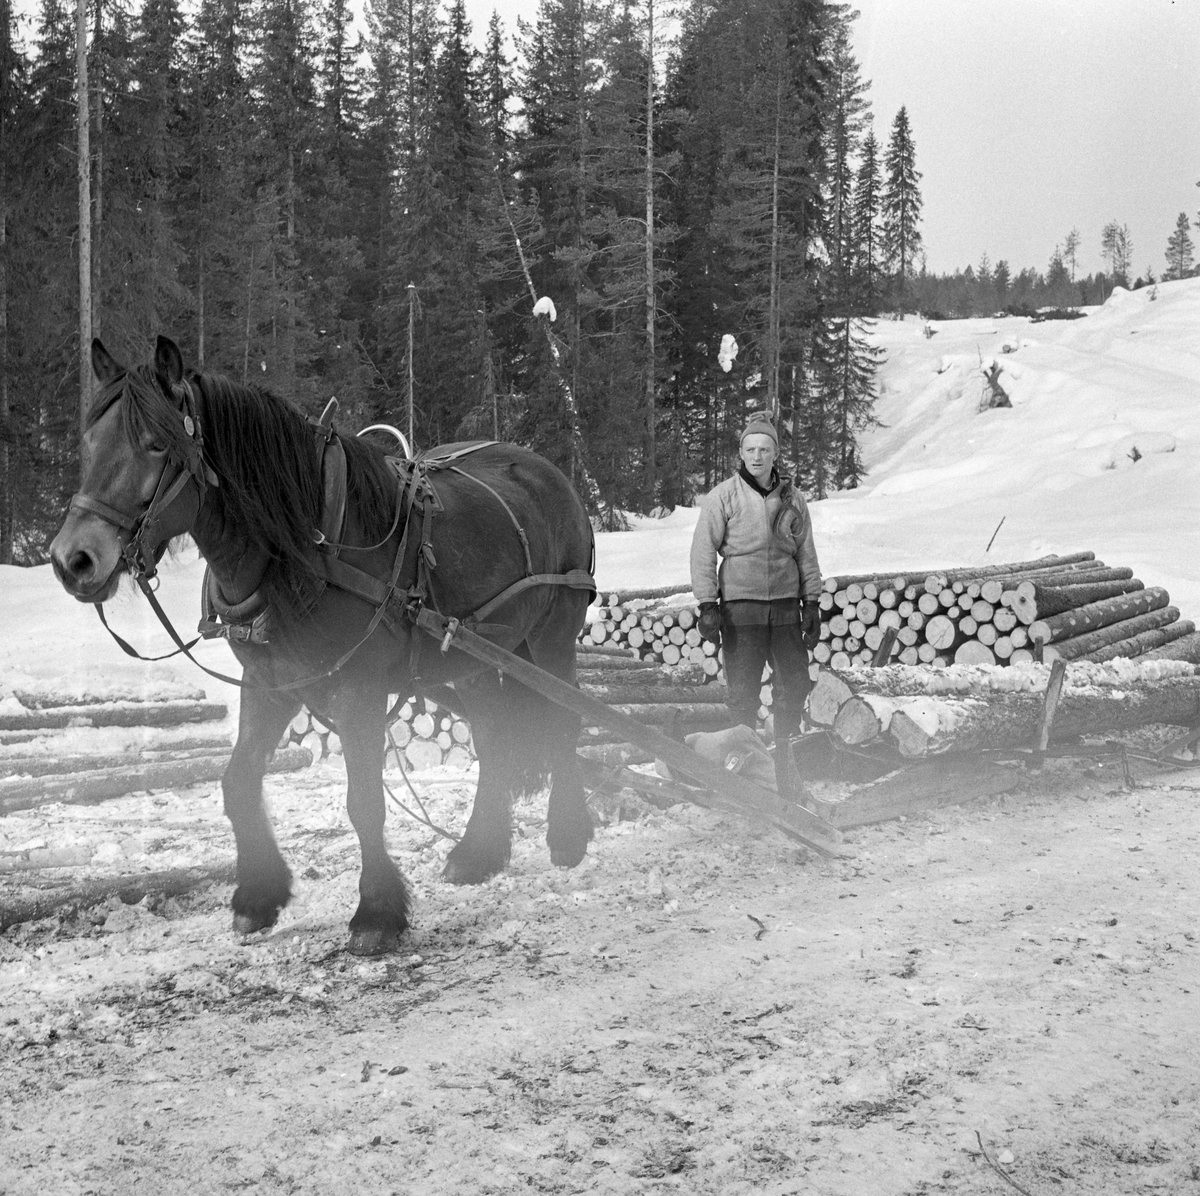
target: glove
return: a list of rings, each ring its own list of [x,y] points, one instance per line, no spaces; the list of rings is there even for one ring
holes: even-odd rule
[[[801,622],[802,638],[805,645],[810,650],[815,647],[819,640],[821,623],[819,604],[812,602],[801,602]]]
[[[702,602],[699,608],[699,616],[697,627],[702,638],[720,648],[721,640],[721,620],[718,602]]]

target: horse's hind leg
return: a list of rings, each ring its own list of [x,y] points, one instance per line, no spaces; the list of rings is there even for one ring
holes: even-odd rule
[[[358,835],[361,850],[360,903],[350,922],[349,952],[359,955],[375,955],[394,951],[409,924],[410,895],[403,877],[388,853],[384,833],[386,811],[382,782],[387,694],[369,685],[347,686],[353,697],[338,706],[337,718],[348,779],[347,803],[350,819]]]
[[[481,884],[505,868],[511,855],[511,805],[517,778],[517,748],[514,740],[519,719],[514,719],[512,697],[506,681],[503,685],[497,672],[490,670],[455,687],[463,698],[479,765],[479,780],[470,818],[462,839],[449,853],[443,872],[444,879],[455,884]]]
[[[576,752],[581,721],[578,715],[545,699],[539,699],[545,708],[532,724],[538,737],[538,749],[551,776],[548,815],[547,841],[554,866],[569,868],[579,865],[593,836],[593,826],[581,780]],[[576,618],[567,603],[560,605],[560,621],[566,624],[566,631],[553,627],[531,644],[531,655],[538,666],[570,682],[575,680],[575,643],[573,627],[577,625]]]
[[[237,885],[232,900],[235,933],[246,934],[272,926],[291,895],[290,872],[278,849],[263,803],[262,784],[267,764],[290,720],[301,706],[297,701],[249,688],[242,691],[238,739],[222,781],[225,811],[233,827],[237,849]]]

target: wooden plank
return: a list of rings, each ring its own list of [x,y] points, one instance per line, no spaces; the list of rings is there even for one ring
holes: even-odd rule
[[[972,760],[957,759],[953,761],[925,761],[902,769],[861,788],[843,802],[819,802],[819,813],[840,830],[877,823],[1000,794],[1015,788],[1021,779],[1020,770]]]
[[[672,769],[713,791],[713,807],[764,821],[830,857],[851,855],[842,845],[841,834],[807,810],[790,803],[704,759],[684,745],[666,738],[636,719],[615,710],[581,692],[575,687],[425,607],[417,616],[417,625],[440,641],[506,673],[552,701],[581,715],[587,722],[619,732],[624,738],[652,752]]]

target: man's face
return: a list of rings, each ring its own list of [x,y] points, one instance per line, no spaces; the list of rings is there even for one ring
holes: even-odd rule
[[[763,433],[753,433],[742,439],[740,456],[748,471],[760,485],[766,485],[770,478],[772,470],[778,455],[774,439]]]

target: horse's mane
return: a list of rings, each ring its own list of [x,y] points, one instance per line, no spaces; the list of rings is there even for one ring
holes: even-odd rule
[[[295,616],[308,611],[319,596],[322,582],[316,571],[313,532],[320,525],[323,494],[318,440],[312,424],[296,405],[263,387],[238,384],[223,376],[191,373],[188,378],[196,395],[205,458],[218,476],[219,485],[207,492],[227,526],[239,528],[251,545],[264,551],[270,560],[261,591],[268,602]],[[89,427],[121,396],[125,434],[137,445],[148,432],[151,441],[166,446],[171,460],[181,465],[185,459],[186,436],[179,409],[165,398],[152,366],[137,366],[116,378],[104,387],[86,417]],[[347,512],[353,512],[369,544],[384,537],[392,523],[397,484],[379,449],[355,437],[341,437],[347,464]]]

